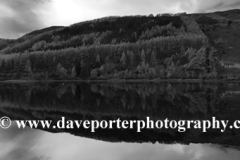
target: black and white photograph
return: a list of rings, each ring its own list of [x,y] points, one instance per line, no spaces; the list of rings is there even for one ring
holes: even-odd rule
[[[0,0],[0,160],[180,160],[240,160],[240,0],[108,0]]]

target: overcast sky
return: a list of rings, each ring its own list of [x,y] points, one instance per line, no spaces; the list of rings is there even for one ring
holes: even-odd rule
[[[170,13],[185,12],[189,13],[198,12],[207,12],[240,8],[240,0],[0,0],[0,38],[17,38],[25,34],[34,30],[55,25],[59,25],[64,26],[72,24],[77,22],[113,15],[137,15],[165,13]]]
[[[48,133],[50,132],[35,129],[31,129],[28,127],[24,129],[18,129],[15,121],[12,121],[12,126],[8,129],[4,129],[0,128],[0,150],[1,148],[0,157],[1,160],[76,160],[80,159],[91,160],[124,160],[129,159],[133,160],[146,159],[156,160],[161,159],[194,160],[239,160],[240,154],[239,149],[217,145],[205,144],[200,144],[180,145],[182,144],[167,145],[158,143],[154,144],[150,143],[113,143],[75,136],[65,133]]]

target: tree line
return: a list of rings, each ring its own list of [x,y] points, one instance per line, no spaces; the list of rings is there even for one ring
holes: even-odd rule
[[[209,46],[208,40],[195,21],[185,16],[180,17],[182,25],[177,27],[173,22],[166,23],[162,26],[154,25],[144,31],[139,32],[140,34],[133,32],[126,38],[133,37],[137,38],[133,42],[129,41],[125,42],[123,41],[119,42],[118,36],[112,38],[113,31],[108,30],[104,32],[93,32],[86,34],[76,35],[66,40],[62,40],[62,36],[53,34],[57,31],[51,31],[38,35],[33,38],[35,43],[31,41],[27,41],[19,44],[28,46],[31,42],[31,49],[22,53],[0,54],[0,77],[3,79],[87,79],[143,79],[166,78],[217,78],[217,65],[218,61],[213,48]],[[38,41],[40,37],[47,36],[51,36],[52,42],[43,41]],[[145,23],[151,23],[155,19],[150,19]],[[65,29],[61,28],[57,30],[60,32]],[[15,47],[9,47],[12,51]],[[93,26],[99,23],[92,23]],[[125,32],[120,30],[117,32]]]

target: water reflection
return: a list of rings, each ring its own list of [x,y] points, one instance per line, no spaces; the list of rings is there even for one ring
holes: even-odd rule
[[[27,128],[23,130],[16,129],[16,124],[13,124],[10,129],[6,130],[0,129],[0,137],[1,141],[0,146],[1,150],[0,155],[0,159],[9,160],[73,160],[80,159],[91,160],[95,159],[102,160],[123,160],[127,159],[136,160],[144,159],[155,160],[163,159],[176,160],[225,160],[229,159],[234,160],[239,160],[240,152],[238,149],[222,147],[218,145],[204,144],[193,144],[187,145],[175,144],[173,145],[144,143],[140,144],[136,143],[112,143],[74,136],[64,133],[51,133],[39,130],[35,130]]]
[[[213,83],[209,84],[199,83],[70,83],[63,82],[59,83],[23,83],[19,84],[9,83],[0,83],[0,116],[7,116],[13,119],[23,119],[27,120],[44,119],[49,119],[55,122],[63,116],[71,120],[98,120],[115,119],[119,118],[128,120],[133,119],[145,119],[148,115],[151,119],[158,120],[162,120],[166,118],[174,120],[202,120],[211,119],[213,115],[219,119],[227,119],[231,122],[240,118],[240,110],[239,106],[240,100],[240,89],[239,84],[227,84]],[[51,139],[75,139],[72,141],[82,141],[81,144],[86,141],[94,143],[98,146],[103,144],[114,145],[118,146],[118,143],[114,144],[81,138],[79,137],[84,137],[111,142],[125,142],[144,143],[144,145],[132,144],[141,147],[145,145],[152,146],[151,144],[145,144],[145,142],[156,143],[162,143],[155,146],[154,144],[153,150],[160,146],[165,148],[169,145],[162,144],[174,144],[207,143],[236,146],[240,146],[240,131],[227,129],[223,134],[218,130],[209,130],[206,134],[199,130],[188,130],[184,133],[180,133],[176,130],[169,129],[153,130],[142,130],[141,134],[133,130],[123,130],[115,129],[109,130],[99,129],[94,133],[90,133],[90,130],[81,129],[44,129],[46,132],[33,130],[29,131],[32,135],[37,135],[38,138],[43,137],[51,137]],[[15,140],[20,144],[25,141],[24,136],[28,131],[22,131],[14,130],[6,134],[0,135],[5,139],[12,134],[12,138],[22,136],[22,141]],[[190,153],[191,147],[179,145],[181,149],[184,149],[184,153]],[[31,149],[37,144],[43,142],[34,142],[32,140],[27,143]],[[68,134],[50,134],[48,132],[57,133],[69,133],[78,137],[71,136]],[[14,153],[22,154],[23,150],[14,150]],[[6,139],[3,143],[9,143]],[[216,148],[216,146],[210,146],[209,147]],[[68,136],[66,138],[60,136]],[[195,145],[191,144],[192,148]],[[204,145],[197,145],[197,147]],[[21,132],[16,135],[17,132]]]

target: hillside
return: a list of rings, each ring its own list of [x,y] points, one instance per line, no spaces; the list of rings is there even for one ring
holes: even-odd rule
[[[32,32],[16,40],[4,41],[0,50],[0,79],[4,80],[9,79],[109,79],[153,79],[157,78],[164,79],[168,78],[207,79],[212,79],[219,78],[219,64],[218,55],[216,51],[209,42],[208,38],[202,31],[191,15],[181,14],[173,15],[169,14],[160,15],[115,17],[109,17],[78,23],[65,27],[60,27],[56,26]]]
[[[16,40],[1,39],[0,37],[0,50],[1,50],[5,48],[13,42]]]
[[[240,75],[240,52],[239,54],[240,48],[240,11],[239,9],[237,10],[232,10],[221,12],[210,13],[204,14],[195,14],[191,16],[196,20],[202,30],[210,40],[212,46],[217,49],[219,56],[221,60],[221,65],[223,66],[220,71],[219,74],[221,74],[223,78],[233,79],[237,79]]]

